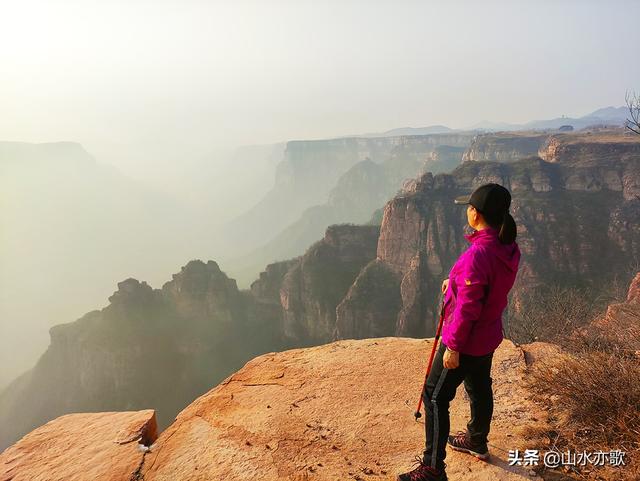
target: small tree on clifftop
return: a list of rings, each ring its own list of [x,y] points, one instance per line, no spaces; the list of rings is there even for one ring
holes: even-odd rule
[[[627,92],[625,98],[626,102],[629,112],[630,117],[625,123],[625,125],[628,129],[637,134],[640,135],[640,95],[637,95],[634,91],[633,93]]]

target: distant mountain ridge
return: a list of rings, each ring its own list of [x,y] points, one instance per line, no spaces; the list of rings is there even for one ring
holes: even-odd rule
[[[571,125],[575,129],[579,129],[594,125],[606,124],[617,126],[622,126],[628,117],[628,108],[624,106],[618,107],[610,106],[598,109],[581,117],[571,117],[563,116],[550,119],[534,120],[522,124],[485,120],[464,128],[453,128],[443,125],[434,125],[423,127],[407,127],[397,128],[381,132],[373,132],[349,136],[350,137],[381,137],[403,135],[420,135],[480,130],[497,131],[527,130],[536,129],[556,129],[563,125]]]
[[[518,124],[484,121],[480,122],[469,127],[469,130],[509,131],[518,130],[547,129],[556,129],[565,125],[571,125],[575,130],[597,125],[604,125],[623,126],[628,116],[628,110],[625,106],[619,107],[610,106],[596,110],[584,116],[576,118],[566,117],[565,116],[552,119],[530,121],[524,124]]]
[[[421,127],[404,127],[392,129],[381,133],[366,133],[359,136],[364,137],[387,137],[398,136],[423,135],[445,133],[450,133],[455,130],[443,125],[431,125],[433,126]]]

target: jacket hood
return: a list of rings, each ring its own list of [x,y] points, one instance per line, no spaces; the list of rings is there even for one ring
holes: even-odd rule
[[[499,230],[498,228],[489,227],[479,231],[475,231],[471,234],[465,235],[466,239],[473,244],[477,243],[484,246],[492,252],[504,265],[509,271],[517,271],[521,255],[518,244],[515,241],[510,244],[502,244],[498,238]]]

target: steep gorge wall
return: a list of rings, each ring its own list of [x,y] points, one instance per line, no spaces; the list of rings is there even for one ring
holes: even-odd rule
[[[274,187],[261,201],[244,214],[227,225],[224,233],[230,240],[229,250],[239,255],[262,246],[249,261],[233,260],[235,271],[252,271],[251,278],[255,278],[255,266],[258,261],[259,268],[281,256],[299,255],[300,243],[289,249],[278,249],[278,246],[291,243],[275,236],[287,229],[289,235],[308,240],[307,230],[311,230],[315,240],[330,223],[360,222],[362,215],[368,215],[388,199],[398,189],[405,178],[416,176],[427,163],[436,169],[443,169],[453,165],[471,141],[472,134],[458,133],[418,135],[370,138],[352,137],[332,139],[291,141],[287,143],[283,159],[277,166]],[[344,175],[348,178],[342,182],[357,187],[352,191],[344,191],[338,183]],[[314,215],[326,221],[303,218],[307,209],[312,209]],[[360,170],[357,166],[365,161],[372,164],[377,168]],[[376,183],[380,186],[377,194],[372,197]],[[263,252],[273,253],[269,259]],[[252,263],[251,268],[246,267],[247,262]],[[266,244],[273,239],[273,245]],[[326,211],[318,214],[319,209]]]
[[[246,335],[254,328],[246,313],[247,307],[233,280],[226,277],[215,262],[192,261],[160,289],[153,289],[144,282],[128,279],[118,284],[118,290],[109,298],[110,304],[103,309],[90,312],[77,321],[52,327],[50,331],[51,343],[35,367],[17,379],[0,394],[0,450],[26,432],[57,416],[71,412],[143,409],[152,405],[157,411],[159,424],[166,427],[177,411],[252,356],[263,352],[261,343]]]
[[[440,146],[465,147],[469,145],[470,135],[465,133],[438,134],[392,137],[370,138],[344,138],[325,140],[290,141],[287,145],[283,162],[279,165],[275,184],[294,184],[305,185],[314,184],[324,187],[323,193],[333,187],[340,176],[359,161],[367,159],[379,164],[387,160],[401,156],[410,160],[422,160]]]
[[[348,163],[358,158],[365,158],[358,161],[335,180],[331,178],[332,188],[324,195],[325,201],[304,210],[297,219],[248,255],[225,263],[240,285],[246,285],[255,278],[263,267],[279,259],[285,259],[303,254],[310,245],[323,235],[329,225],[347,223],[366,223],[371,217],[372,213],[379,209],[400,190],[406,181],[428,171],[435,173],[452,171],[460,162],[462,155],[472,138],[470,133],[410,136],[382,139],[339,139],[326,141],[292,142],[292,151],[298,151],[289,162],[304,165],[311,163],[315,165],[300,173],[280,179],[282,183],[303,186],[305,193],[323,183],[321,174],[318,180],[313,176],[321,166]],[[260,234],[264,237],[265,231]]]
[[[640,201],[636,196],[636,179],[640,178],[638,142],[618,134],[612,139],[614,155],[603,155],[603,137],[589,134],[573,134],[536,137],[536,151],[544,156],[550,138],[558,145],[554,159],[529,156],[512,159],[508,162],[466,161],[450,174],[424,174],[406,185],[404,190],[385,206],[375,255],[362,268],[335,307],[335,327],[331,332],[326,317],[321,321],[323,335],[312,335],[315,343],[331,339],[360,338],[376,335],[425,336],[434,334],[440,285],[457,257],[468,245],[462,234],[470,232],[466,226],[465,210],[454,204],[453,199],[486,182],[498,182],[508,187],[513,194],[512,212],[519,228],[518,242],[524,255],[514,292],[518,297],[528,288],[550,283],[602,286],[616,273],[626,272],[628,267],[640,259]],[[300,269],[298,265],[283,282],[283,305],[297,306],[290,313],[298,320],[308,294],[300,287]],[[301,339],[314,329],[313,324],[297,321],[294,325],[305,333],[291,337]],[[501,141],[510,152],[516,151],[503,134]],[[577,155],[572,150],[577,138],[580,147]],[[517,144],[523,135],[514,135]],[[330,304],[332,309],[335,304],[335,295]],[[305,255],[312,257],[313,248]]]
[[[71,412],[157,409],[159,426],[165,427],[180,409],[256,355],[298,346],[320,344],[330,339],[335,323],[336,307],[363,266],[375,256],[379,226],[336,225],[328,228],[325,237],[313,245],[304,256],[270,265],[248,291],[238,290],[235,280],[228,278],[215,262],[191,261],[159,290],[132,278],[122,281],[104,309],[90,312],[75,322],[56,326],[50,330],[51,343],[35,367],[16,380],[0,393],[0,451],[30,430],[58,416]]]
[[[356,299],[367,297],[362,291],[378,284],[388,292],[399,291],[401,302],[393,322],[385,321],[377,324],[385,335],[422,336],[433,334],[441,283],[459,254],[468,245],[464,237],[466,222],[465,209],[454,204],[453,199],[486,182],[497,182],[509,188],[513,195],[512,214],[519,228],[518,242],[524,254],[513,295],[519,296],[528,288],[545,283],[602,286],[616,273],[625,272],[639,261],[640,198],[636,194],[636,180],[640,178],[640,143],[621,136],[614,155],[603,155],[601,139],[582,135],[578,154],[573,154],[574,136],[559,137],[559,143],[571,143],[569,147],[559,146],[552,162],[537,157],[513,159],[508,162],[466,161],[450,174],[424,174],[385,206],[375,262],[363,270],[338,310],[337,323],[340,338],[361,337],[363,330],[359,323],[369,326],[377,314]],[[518,150],[507,145],[504,135],[499,138],[509,152]],[[517,147],[523,136],[513,135]]]
[[[256,281],[252,286],[252,291],[268,291],[273,296],[277,291],[282,311],[282,333],[286,342],[293,346],[321,344],[331,339],[336,320],[336,307],[342,299],[364,265],[374,258],[379,234],[379,226],[334,225],[328,228],[324,238],[309,248],[307,252],[291,265],[283,276]],[[279,282],[275,286],[268,281]]]
[[[537,155],[540,148],[548,138],[548,134],[538,132],[522,133],[502,133],[480,134],[476,136],[463,156],[463,161],[491,161],[508,162],[535,155]]]

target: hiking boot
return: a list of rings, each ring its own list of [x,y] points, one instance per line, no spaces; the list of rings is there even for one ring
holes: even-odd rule
[[[415,456],[418,466],[410,472],[404,473],[397,476],[397,481],[448,481],[445,470],[446,464],[443,469],[439,471],[423,463],[419,456]]]
[[[476,444],[472,443],[468,435],[467,431],[458,431],[456,435],[448,435],[448,445],[452,447],[454,450],[468,453],[480,459],[485,460],[489,458],[489,451],[486,443],[480,444]]]

